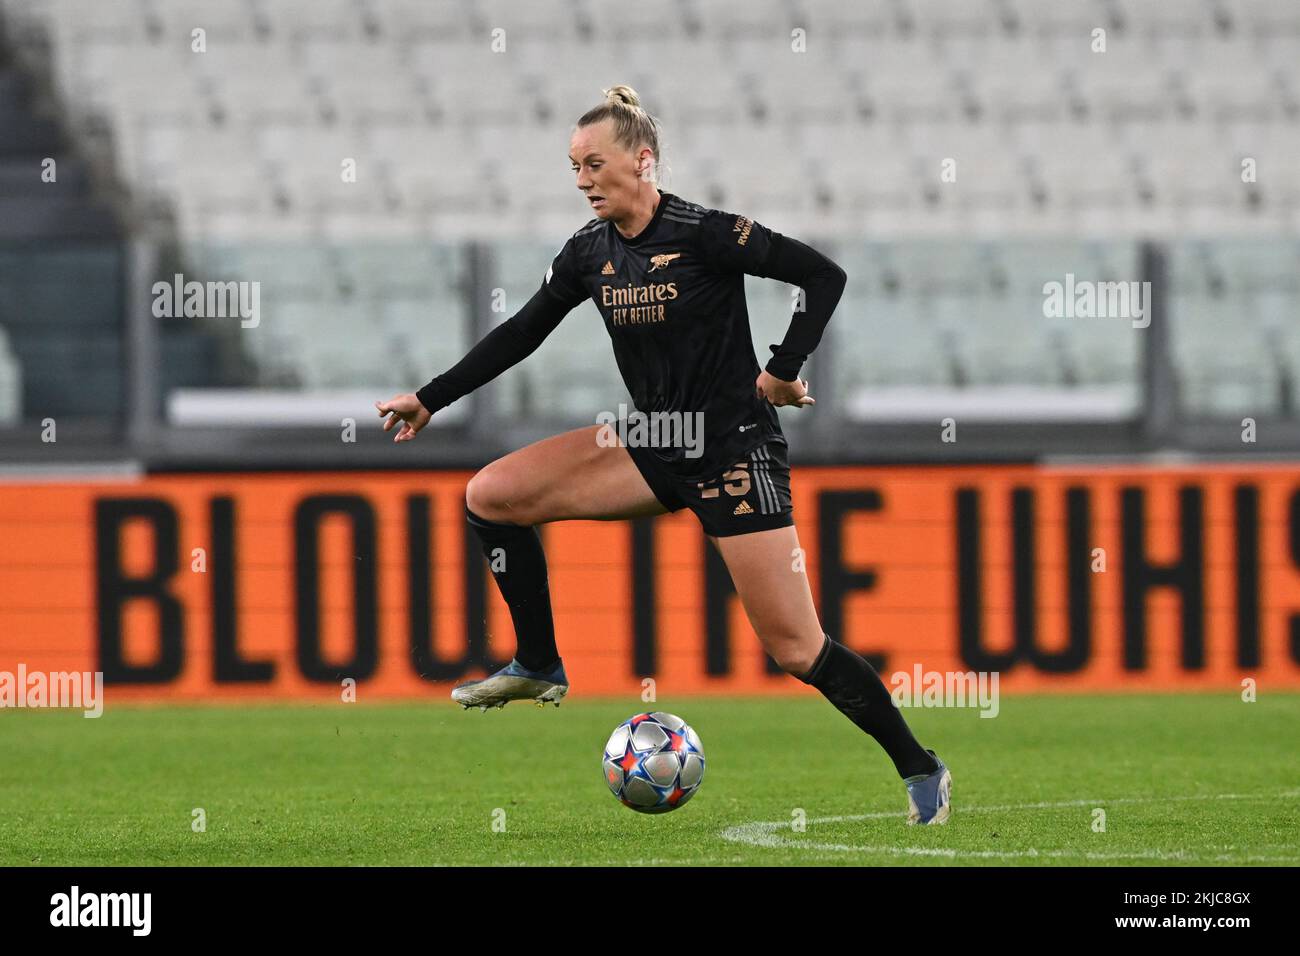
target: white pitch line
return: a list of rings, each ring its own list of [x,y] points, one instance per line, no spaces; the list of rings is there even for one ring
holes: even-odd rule
[[[1112,852],[1073,850],[962,850],[942,848],[854,845],[793,840],[776,832],[791,827],[794,821],[783,821],[746,823],[726,828],[719,833],[724,840],[753,846],[841,853],[848,852],[954,859],[960,857],[997,859],[1026,858],[1034,859],[1067,857],[1094,860],[1200,860],[1208,858],[1196,850]],[[1300,791],[1289,790],[1274,794],[1224,794],[1118,798],[1029,803],[1013,805],[960,807],[960,813],[983,813],[1100,806],[1104,805],[1185,801],[1232,800],[1267,800],[1297,797]],[[846,822],[905,817],[903,810],[862,814],[821,817],[807,820],[807,824]],[[1300,855],[1246,856],[1251,862],[1279,862],[1300,859]],[[1299,848],[1289,844],[1248,848],[1250,853],[1265,850],[1295,851]],[[1239,862],[1243,857],[1221,852],[1207,859]],[[1237,847],[1219,846],[1199,848],[1235,851]]]

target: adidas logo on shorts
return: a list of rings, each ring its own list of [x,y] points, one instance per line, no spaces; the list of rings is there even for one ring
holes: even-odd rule
[[[753,509],[747,501],[743,501],[733,510],[733,515],[741,515],[753,513]]]

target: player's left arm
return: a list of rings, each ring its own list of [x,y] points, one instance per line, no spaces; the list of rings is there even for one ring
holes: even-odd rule
[[[839,265],[803,242],[773,231],[743,216],[718,213],[704,218],[703,244],[713,262],[720,267],[790,283],[803,290],[802,302],[796,302],[787,332],[782,342],[770,346],[773,354],[756,383],[756,390],[775,404],[803,406],[816,403],[808,394],[807,383],[799,379],[800,369],[820,342],[824,330],[844,291],[848,276]]]

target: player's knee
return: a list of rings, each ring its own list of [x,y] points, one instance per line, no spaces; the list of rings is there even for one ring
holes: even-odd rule
[[[812,642],[804,639],[792,630],[780,633],[770,632],[764,636],[763,642],[765,649],[783,671],[796,676],[806,674],[812,667],[820,651],[822,641]]]
[[[475,474],[467,484],[465,498],[467,509],[487,521],[502,523],[525,525],[533,523],[520,503],[508,475],[493,465],[488,465]]]

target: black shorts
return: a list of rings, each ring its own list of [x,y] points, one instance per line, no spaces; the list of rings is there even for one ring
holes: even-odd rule
[[[708,481],[685,481],[666,470],[650,447],[625,447],[633,461],[660,502],[670,511],[674,512],[688,507],[694,512],[708,535],[722,537],[791,526],[793,522],[787,447],[783,442],[774,440],[760,445],[718,477]]]

